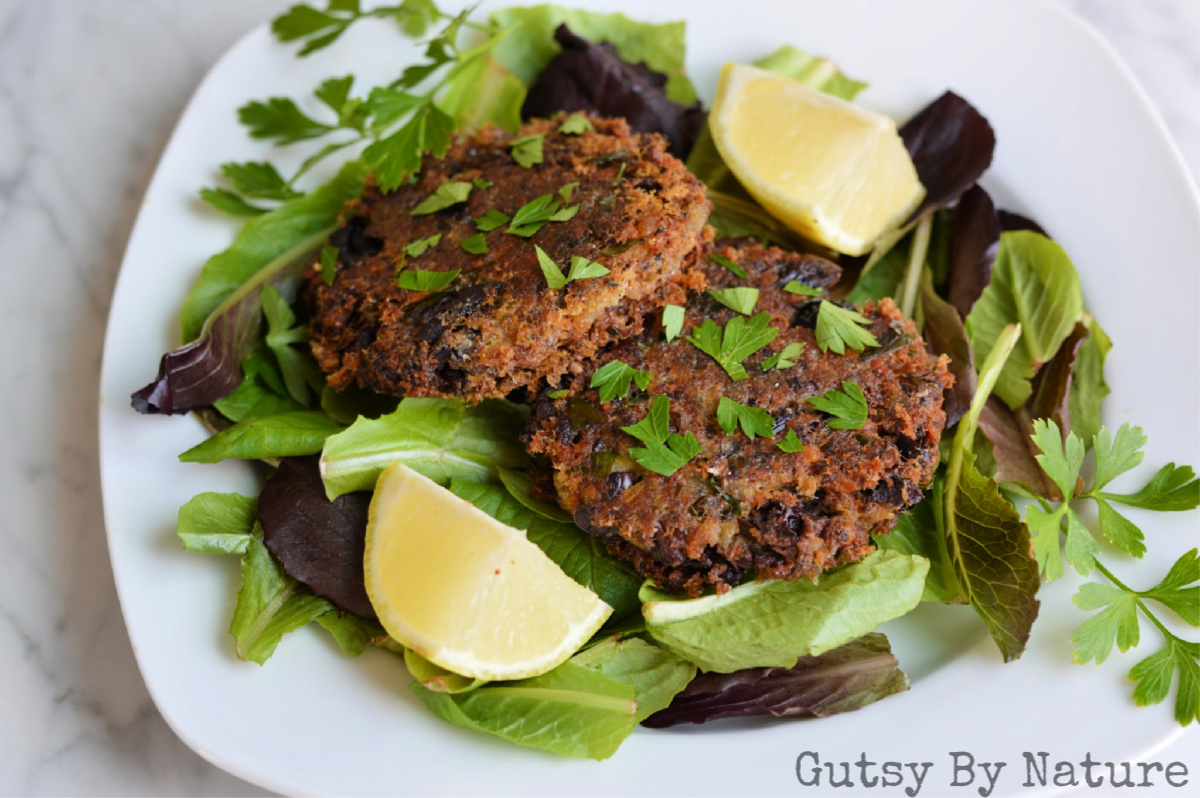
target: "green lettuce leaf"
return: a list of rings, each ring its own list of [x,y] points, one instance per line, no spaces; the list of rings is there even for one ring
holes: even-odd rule
[[[178,534],[186,550],[200,553],[217,554],[245,554],[254,540],[253,531],[257,516],[257,499],[232,493],[219,493],[207,492],[195,496],[180,508],[178,516]]]
[[[879,549],[922,557],[930,562],[921,599],[926,602],[936,602],[952,604],[965,604],[967,600],[955,573],[954,564],[949,555],[940,508],[943,504],[944,486],[943,477],[939,473],[925,499],[907,512],[900,515],[892,532],[874,537],[873,541]]]
[[[256,524],[252,539],[242,560],[242,584],[237,596],[237,603],[229,632],[235,637],[237,655],[242,659],[263,664],[272,655],[283,635],[303,626],[334,609],[330,602],[313,594],[286,574],[270,554],[262,540],[262,530]]]
[[[294,411],[277,415],[251,418],[235,424],[178,456],[181,462],[215,463],[225,459],[261,459],[308,455],[320,452],[327,437],[342,430],[342,426],[321,411]]]
[[[304,410],[304,406],[298,403],[289,396],[282,396],[266,386],[258,376],[246,376],[232,394],[212,404],[222,415],[234,422]]]
[[[879,624],[908,612],[920,602],[929,564],[924,558],[881,550],[856,563],[824,573],[816,585],[807,580],[754,582],[732,588],[728,593],[678,601],[648,586],[642,587],[643,613],[649,634],[663,646],[707,671],[729,672],[752,667],[792,667],[800,656],[821,654],[874,630]]]
[[[523,505],[500,486],[456,479],[452,479],[449,487],[452,492],[503,523],[525,531],[528,539],[536,545],[572,579],[591,590],[614,609],[610,622],[632,614],[639,606],[638,593],[642,580],[622,562],[608,554],[599,539],[583,532],[572,523],[564,523],[549,519]]]
[[[461,675],[445,669],[427,660],[407,647],[404,651],[405,664],[410,673],[423,688],[436,692],[454,694],[468,692],[488,683],[484,680],[475,679]]]
[[[1078,350],[1071,379],[1068,403],[1071,429],[1090,447],[1102,424],[1101,411],[1103,401],[1111,392],[1104,378],[1104,363],[1112,345],[1111,341],[1097,322],[1090,314],[1085,313],[1082,323],[1089,333]]]
[[[555,28],[565,23],[571,32],[592,42],[613,44],[622,60],[632,63],[644,63],[653,70],[667,75],[666,95],[670,99],[683,104],[696,102],[696,93],[685,73],[685,22],[674,22],[657,24],[637,21],[618,13],[604,14],[550,5],[532,7],[499,9],[492,13],[491,20],[502,28],[511,28],[510,32],[495,45],[492,56],[510,70],[527,86],[533,83],[539,73],[561,49],[554,37]]]
[[[490,123],[514,133],[521,126],[520,110],[526,91],[525,84],[509,69],[493,57],[473,59],[450,84],[439,99],[440,108],[453,118],[458,132],[468,133]]]
[[[1022,335],[996,381],[994,392],[1014,410],[1024,404],[1032,392],[1031,379],[1039,367],[1051,359],[1082,316],[1082,297],[1078,276],[1070,260],[1059,244],[1037,233],[1022,230],[1002,233],[992,272],[992,278],[966,319],[966,327],[978,362],[983,362],[993,350],[1006,325],[1021,324]]]
[[[386,637],[386,633],[378,622],[361,618],[351,613],[334,609],[316,618],[317,623],[331,634],[344,654],[348,656],[359,656],[369,644]]]
[[[244,226],[230,248],[210,258],[203,267],[200,280],[185,300],[181,313],[182,337],[185,342],[195,339],[200,333],[205,321],[223,301],[259,272],[262,267],[298,247],[318,246],[334,227],[345,203],[359,195],[366,177],[366,168],[359,161],[346,164],[331,182],[303,196],[288,200],[274,210],[249,220]]]
[[[496,736],[519,745],[542,749],[566,756],[601,760],[611,756],[636,726],[635,687],[611,678],[600,672],[567,662],[542,676],[525,680],[489,684],[470,691],[457,693],[435,692],[414,681],[410,688],[429,709],[445,721],[460,727]]]
[[[500,400],[488,400],[468,409],[457,399],[405,398],[394,412],[376,419],[360,418],[345,431],[328,438],[322,451],[321,472],[330,499],[352,491],[372,489],[380,473],[393,462],[402,461],[409,467],[444,486],[453,478],[485,482],[497,477],[497,467],[521,468],[528,458],[519,440],[528,412],[526,408]]]
[[[677,693],[683,690],[696,674],[696,666],[668,651],[638,638],[621,639],[611,637],[575,655],[570,662],[583,667],[598,671],[616,681],[634,686],[637,705],[636,719],[639,723],[652,714],[667,707]]]

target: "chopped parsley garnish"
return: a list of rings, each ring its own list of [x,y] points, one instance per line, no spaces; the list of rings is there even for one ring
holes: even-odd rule
[[[612,183],[614,187],[620,184],[624,177],[627,167],[627,162],[621,162],[618,172]]]
[[[551,392],[546,395],[551,399],[558,399],[566,397],[569,393],[569,389],[560,389]]]
[[[404,270],[398,275],[397,282],[398,286],[407,290],[423,292],[437,292],[449,285],[460,274],[460,270],[454,270],[442,272],[423,270]]]
[[[723,305],[743,315],[748,316],[752,314],[759,298],[759,289],[748,287],[734,287],[736,288],[712,289],[707,292],[711,297]]]
[[[339,254],[339,248],[330,245],[326,245],[321,249],[320,258],[321,272],[324,283],[328,285],[333,283]]]
[[[685,311],[683,307],[677,305],[669,304],[664,308],[662,315],[662,322],[667,343],[678,337],[682,330],[685,317]]]
[[[734,381],[745,380],[749,376],[742,364],[744,360],[774,340],[778,334],[778,328],[768,326],[771,317],[769,313],[761,312],[748,319],[739,316],[730,320],[723,331],[710,319],[695,329],[687,339],[699,349],[714,358]]]
[[[495,209],[489,209],[485,214],[474,219],[477,230],[481,232],[488,232],[502,226],[510,221],[510,217],[502,212]]]
[[[823,294],[822,289],[807,285],[796,280],[791,280],[785,285],[783,290],[786,292],[803,296],[818,297]]]
[[[403,247],[404,254],[409,257],[417,257],[423,254],[429,249],[437,245],[442,238],[442,234],[438,233],[431,236],[413,241]]]
[[[409,213],[413,216],[427,215],[437,212],[466,201],[471,193],[473,187],[471,183],[459,181],[447,181],[438,186],[431,195],[427,197]]]
[[[613,360],[603,366],[594,373],[590,383],[590,387],[599,388],[599,397],[602,404],[626,396],[634,382],[643,391],[647,389],[652,376],[651,372],[635,369],[620,360]]]
[[[862,328],[871,324],[870,320],[854,310],[846,309],[823,299],[819,307],[815,332],[817,344],[823,352],[831,350],[839,354],[844,354],[846,346],[859,352],[868,346],[878,346],[878,341],[873,334]]]
[[[684,435],[669,432],[670,399],[663,394],[654,398],[646,417],[636,424],[621,429],[643,443],[645,448],[633,448],[628,451],[629,456],[646,469],[664,476],[670,476],[701,452],[701,447],[693,434],[689,432]]]
[[[564,203],[570,201],[573,190],[579,186],[579,182],[575,181],[565,185],[559,189],[558,193]]]
[[[594,127],[586,115],[580,112],[577,112],[570,115],[559,127],[557,132],[567,135],[579,135],[587,131],[594,130]]]
[[[529,238],[550,222],[563,222],[573,218],[579,209],[578,205],[563,207],[563,202],[548,193],[538,197],[521,207],[512,218],[507,233]]]
[[[861,429],[867,418],[869,406],[860,386],[852,382],[844,381],[842,385],[843,391],[831,390],[826,392],[823,397],[819,396],[810,397],[807,401],[816,409],[834,416],[834,420],[828,421],[827,426],[832,429],[853,430]]]
[[[761,365],[764,371],[774,368],[778,370],[786,369],[795,365],[796,360],[802,353],[805,346],[804,342],[794,342],[787,345],[780,352],[765,359]]]
[[[471,182],[475,188],[481,190],[485,190],[489,188],[494,184],[492,182],[482,178],[477,178]]]
[[[770,414],[763,410],[741,404],[722,395],[719,401],[717,412],[717,420],[722,429],[728,434],[733,434],[739,426],[744,434],[752,440],[757,436],[768,438],[774,437],[774,420]]]
[[[746,279],[750,276],[745,269],[728,258],[713,253],[710,257],[711,261],[727,269],[740,279]]]
[[[555,290],[564,288],[568,283],[578,280],[589,279],[609,274],[610,270],[600,264],[579,256],[572,256],[568,274],[564,275],[562,271],[552,258],[539,247],[535,245],[538,261],[549,287]]]
[[[487,253],[488,249],[484,234],[480,232],[462,241],[460,245],[462,249],[469,253],[478,255]]]
[[[783,439],[777,442],[777,447],[785,453],[797,453],[803,451],[805,445],[800,440],[793,429],[789,429]]]
[[[544,159],[543,146],[545,136],[544,132],[513,139],[509,145],[511,154],[514,160],[522,167],[529,168],[542,163]]]

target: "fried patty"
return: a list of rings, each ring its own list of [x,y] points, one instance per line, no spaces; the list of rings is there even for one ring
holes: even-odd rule
[[[458,397],[470,403],[540,386],[580,370],[607,345],[640,333],[645,315],[662,304],[683,302],[688,292],[703,287],[703,276],[687,258],[702,243],[709,206],[702,184],[668,153],[665,140],[657,134],[633,135],[624,120],[592,118],[594,129],[575,136],[557,132],[563,117],[531,121],[514,136],[493,127],[456,140],[443,158],[427,158],[416,179],[387,194],[372,186],[343,213],[344,226],[330,238],[339,251],[334,281],[326,286],[315,263],[309,281],[311,349],[335,389],[354,383],[390,395]],[[549,222],[530,238],[511,234],[504,225],[484,234],[487,254],[469,254],[460,244],[480,231],[473,220],[495,210],[511,217],[526,204],[547,194],[559,200],[572,182],[564,207],[579,206],[570,220]],[[573,281],[560,291],[549,288],[535,249],[536,244],[567,273],[574,255],[608,268],[607,276]],[[477,182],[467,201],[428,215],[409,214],[446,181]],[[397,271],[406,269],[462,272],[440,293],[410,291],[397,287]],[[525,169],[514,160],[510,141],[543,133],[543,163]],[[420,256],[405,256],[404,246],[440,233],[441,241]]]
[[[744,241],[721,240],[715,249],[750,272],[746,281],[711,263],[706,266],[710,287],[755,286],[762,292],[755,310],[769,312],[778,337],[743,363],[751,377],[735,383],[715,360],[684,339],[707,318],[723,326],[736,314],[706,296],[689,303],[683,335],[668,344],[659,330],[617,345],[595,364],[617,359],[654,375],[647,389],[602,405],[596,389],[588,388],[591,372],[573,378],[568,397],[537,400],[526,436],[530,450],[549,458],[560,503],[584,530],[603,539],[609,549],[665,588],[695,596],[711,585],[723,591],[750,573],[759,578],[812,578],[828,567],[861,559],[873,549],[868,536],[890,531],[899,513],[919,500],[938,463],[938,441],[945,422],[941,395],[952,379],[943,360],[928,355],[912,323],[887,299],[862,309],[881,346],[843,355],[820,351],[813,336],[818,301],[781,290],[790,279],[825,288],[837,279],[837,267],[817,258],[786,253]],[[669,477],[646,471],[629,456],[629,449],[643,445],[619,428],[642,421],[654,395],[669,396],[671,432],[695,434],[703,452]],[[805,400],[842,387],[843,380],[858,383],[867,398],[870,415],[860,430],[830,429],[830,418]],[[767,411],[775,419],[775,439],[750,439],[739,430],[727,435],[716,420],[720,396]],[[761,363],[790,343],[805,344],[794,367],[764,372]],[[805,446],[800,453],[784,453],[775,444],[792,429]]]

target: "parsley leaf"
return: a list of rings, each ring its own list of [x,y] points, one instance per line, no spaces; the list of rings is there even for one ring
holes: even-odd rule
[[[678,337],[683,327],[685,316],[685,311],[683,307],[677,305],[669,304],[664,307],[662,315],[662,320],[666,341],[669,342]]]
[[[546,395],[552,399],[557,399],[566,397],[570,393],[569,389],[561,389],[550,392]]]
[[[420,168],[422,156],[428,152],[440,158],[449,149],[454,121],[434,104],[430,96],[421,102],[408,121],[397,131],[391,135],[374,142],[363,151],[363,160],[374,170],[378,185],[385,191],[392,191]]]
[[[579,135],[587,131],[594,130],[594,127],[586,115],[581,112],[577,112],[570,115],[558,128],[558,132],[567,135]]]
[[[740,316],[729,320],[723,331],[709,318],[686,338],[689,342],[716,360],[734,381],[745,380],[749,376],[742,364],[745,359],[774,340],[778,334],[778,329],[769,325],[770,313],[762,312],[755,315],[748,320]]]
[[[263,162],[248,162],[242,163],[230,162],[221,165],[222,173],[231,183],[237,193],[250,198],[285,200],[299,195],[300,193],[288,187],[284,179],[273,165]]]
[[[278,145],[285,145],[321,136],[335,129],[335,127],[316,121],[302,112],[292,99],[280,97],[272,97],[265,101],[252,101],[238,109],[238,117],[240,122],[249,129],[249,135],[256,139],[269,139]]]
[[[831,429],[853,430],[862,428],[868,416],[869,406],[860,386],[853,382],[843,381],[843,391],[831,390],[826,392],[823,397],[812,396],[806,401],[818,410],[836,417],[826,424]]]
[[[431,0],[404,0],[399,5],[383,6],[363,12],[359,0],[329,0],[324,12],[306,4],[294,5],[273,21],[271,28],[277,39],[283,42],[306,40],[298,54],[303,57],[332,44],[356,21],[367,18],[394,18],[406,35],[416,38],[424,35],[429,24],[443,16]]]
[[[757,303],[760,292],[758,288],[744,287],[721,289],[710,289],[707,293],[714,299],[723,305],[743,315],[748,316],[752,314]]]
[[[1177,467],[1174,463],[1169,463],[1161,468],[1146,486],[1133,494],[1116,494],[1105,492],[1099,494],[1106,500],[1144,509],[1162,511],[1181,511],[1195,509],[1200,503],[1200,482],[1190,466]]]
[[[484,234],[478,233],[460,242],[461,248],[469,253],[478,255],[487,253],[488,249]]]
[[[423,292],[437,292],[449,285],[460,274],[460,270],[452,270],[443,272],[423,270],[404,270],[398,276],[398,286],[407,290]]]
[[[759,408],[750,407],[739,403],[724,396],[720,396],[717,412],[718,423],[726,434],[733,434],[739,426],[744,434],[752,440],[757,436],[768,438],[774,437],[774,420],[770,414]]]
[[[1200,626],[1200,577],[1200,560],[1197,549],[1192,549],[1179,558],[1162,581],[1146,591],[1135,591],[1124,584],[1101,565],[1096,565],[1112,585],[1093,582],[1083,584],[1071,601],[1082,610],[1102,610],[1080,624],[1071,636],[1075,646],[1073,661],[1079,663],[1094,661],[1099,664],[1106,660],[1115,644],[1122,653],[1140,643],[1139,614],[1146,616],[1165,638],[1165,647],[1134,665],[1128,677],[1135,682],[1134,699],[1139,706],[1162,702],[1167,697],[1177,672],[1179,684],[1175,707],[1175,718],[1182,726],[1199,719],[1200,687],[1200,644],[1184,640],[1169,631],[1150,609],[1146,601],[1154,601],[1171,610],[1192,626]]]
[[[709,259],[713,262],[727,269],[740,279],[746,279],[750,276],[745,269],[728,258],[717,254],[711,254]]]
[[[767,358],[762,362],[761,366],[764,371],[774,368],[778,370],[782,370],[794,366],[797,359],[802,353],[805,346],[804,342],[794,342],[788,344],[778,353]]]
[[[428,215],[467,201],[473,187],[471,183],[459,181],[448,181],[439,185],[434,192],[423,200],[410,212],[410,216]]]
[[[437,245],[442,238],[442,234],[438,233],[428,237],[415,240],[404,246],[403,251],[406,256],[413,257],[417,257],[423,254],[429,249]]]
[[[786,292],[803,296],[818,297],[823,295],[822,289],[807,285],[796,280],[791,280],[782,288]]]
[[[543,163],[544,157],[543,149],[545,134],[539,133],[513,139],[509,144],[511,154],[514,160],[521,166],[527,169],[539,164]]]
[[[472,181],[473,186],[477,189],[481,190],[485,190],[489,188],[494,184],[490,181],[481,178],[477,178]]]
[[[622,162],[620,166],[617,174],[612,182],[612,186],[616,187],[620,184],[624,177],[627,167],[627,162]]]
[[[822,352],[831,350],[839,354],[844,354],[847,346],[860,352],[867,346],[878,346],[878,340],[862,326],[870,325],[871,321],[856,311],[843,308],[830,302],[822,300],[819,307],[815,332],[817,343]]]
[[[323,380],[314,361],[293,346],[308,341],[307,327],[303,324],[297,325],[295,315],[284,297],[274,286],[266,284],[260,294],[260,301],[267,324],[265,342],[278,364],[288,395],[301,405],[307,406],[309,399],[309,386],[319,393]]]
[[[665,476],[670,476],[701,452],[700,445],[690,432],[683,435],[669,433],[670,399],[663,394],[654,398],[647,416],[637,424],[620,428],[646,445],[646,448],[633,448],[629,450],[629,456],[649,471]]]
[[[594,373],[590,383],[590,387],[599,388],[599,398],[603,404],[625,396],[634,382],[643,391],[647,389],[652,376],[651,372],[635,369],[620,360],[613,360],[603,366]]]
[[[227,189],[220,187],[216,188],[203,188],[199,193],[202,200],[212,207],[231,216],[247,217],[257,216],[268,212],[268,208],[251,205],[235,193]]]
[[[481,232],[488,232],[497,228],[509,222],[510,218],[509,216],[495,209],[490,209],[482,216],[473,219],[477,229]]]
[[[320,257],[321,272],[324,283],[328,285],[332,284],[334,280],[339,253],[339,248],[325,244],[321,250]]]
[[[573,217],[578,210],[578,205],[564,208],[561,201],[549,194],[538,197],[521,207],[512,218],[507,233],[529,238],[551,221],[566,221]]]
[[[777,443],[777,447],[786,453],[797,453],[803,451],[805,445],[800,440],[793,429],[789,429],[787,433],[783,439]]]
[[[610,270],[599,264],[578,256],[572,256],[568,275],[564,275],[559,266],[539,246],[535,245],[538,261],[542,271],[550,288],[556,290],[562,289],[569,283],[577,280],[590,279],[608,274]]]
[[[558,193],[564,203],[569,202],[575,188],[579,187],[579,182],[575,181],[564,185],[559,189]]]

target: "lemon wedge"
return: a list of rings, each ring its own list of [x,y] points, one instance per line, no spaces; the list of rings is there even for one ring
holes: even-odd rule
[[[751,66],[728,63],[723,68],[709,122],[715,144],[728,165],[752,196],[771,214],[805,237],[845,254],[860,255],[870,250],[880,235],[901,224],[917,208],[925,193],[892,119],[812,89],[792,79]]]
[[[499,680],[528,678],[545,673],[569,658],[594,634],[613,611],[593,592],[571,579],[519,530],[501,523],[420,474],[396,462],[381,474],[370,506],[364,562],[366,590],[385,630],[396,640],[442,668],[474,679]]]

